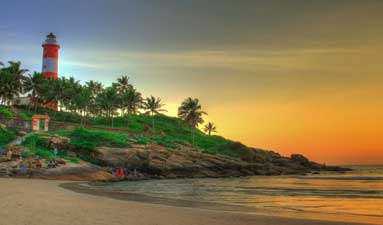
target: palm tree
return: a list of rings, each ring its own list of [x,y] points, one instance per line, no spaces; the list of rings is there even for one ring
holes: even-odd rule
[[[7,105],[10,106],[12,101],[15,96],[19,96],[21,92],[19,88],[18,87],[19,85],[16,78],[10,72],[5,70],[1,70],[0,73],[0,96],[2,103]]]
[[[86,85],[90,90],[92,94],[92,97],[94,97],[102,91],[103,87],[102,83],[101,83],[97,81],[89,80],[91,81],[86,82]]]
[[[95,81],[91,80],[87,82],[86,81],[86,86],[90,91],[91,94],[89,99],[88,112],[91,114],[96,116],[99,115],[100,110],[98,105],[96,103],[96,99],[97,95],[101,93],[103,91],[103,87],[102,83]]]
[[[107,117],[111,118],[111,123],[112,127],[114,126],[113,117],[113,116],[117,114],[117,110],[119,105],[120,105],[120,101],[119,97],[117,93],[117,89],[116,88],[112,86],[113,87],[108,87],[103,90],[98,96],[97,94],[96,100],[97,104]]]
[[[217,129],[215,125],[213,124],[215,123],[210,122],[209,123],[205,125],[204,130],[207,134],[208,132],[208,135],[211,135],[211,133],[216,133],[217,131]]]
[[[83,124],[84,112],[86,116],[90,103],[89,98],[90,100],[91,94],[92,94],[90,88],[86,86],[79,85],[77,93],[71,99],[72,105],[75,110],[78,111],[81,117],[81,119],[80,123]]]
[[[59,111],[62,111],[63,107],[67,109],[69,105],[68,103],[69,99],[73,96],[72,93],[68,93],[69,88],[68,81],[69,80],[64,77],[60,77],[59,79],[49,79],[44,83],[43,90],[43,94],[44,104],[55,103],[59,104]]]
[[[42,104],[43,91],[43,87],[46,81],[44,78],[42,73],[34,72],[33,75],[28,75],[30,76],[26,77],[24,84],[24,91],[25,93],[30,92],[30,95],[32,99],[33,104],[35,105],[35,109],[40,104]]]
[[[119,93],[123,93],[127,91],[132,88],[134,87],[129,83],[129,77],[125,76],[123,76],[117,79],[117,83],[115,83],[117,89]]]
[[[155,128],[154,115],[161,113],[159,112],[164,112],[168,110],[162,109],[162,107],[166,105],[164,104],[162,104],[160,98],[156,98],[153,96],[149,96],[151,97],[146,98],[144,102],[143,103],[143,109],[147,111],[146,113],[150,114],[152,119],[152,125],[153,133],[155,132]]]
[[[127,111],[128,115],[135,114],[137,114],[142,105],[142,97],[141,93],[132,88],[133,89],[130,89],[121,96],[122,100],[122,104],[121,105],[122,111]]]
[[[9,66],[1,69],[1,95],[2,100],[8,104],[9,105],[11,105],[12,100],[16,97],[21,96],[19,95],[23,93],[23,84],[25,80],[25,76],[23,75],[29,70],[23,69],[21,69],[21,62],[16,62],[10,61],[8,62]]]
[[[178,116],[181,118],[190,126],[191,130],[192,142],[194,146],[195,137],[194,132],[194,131],[198,125],[203,123],[204,121],[202,117],[203,115],[207,115],[207,113],[203,111],[198,99],[197,98],[193,99],[189,97],[182,102],[180,107],[178,109]]]

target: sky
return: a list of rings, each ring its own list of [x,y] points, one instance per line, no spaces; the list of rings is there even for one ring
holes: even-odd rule
[[[42,51],[41,44],[49,32],[54,32],[60,44],[59,76],[72,76],[83,82],[91,79],[100,81],[107,85],[122,75],[130,76],[130,80],[145,96],[154,95],[162,98],[170,116],[176,116],[179,103],[189,96],[199,98],[205,111],[209,114],[204,120],[216,123],[219,134],[250,146],[277,151],[287,156],[293,153],[301,153],[318,162],[330,164],[378,164],[383,162],[383,1],[323,0],[260,1],[192,0],[135,1],[125,0],[54,0],[14,1],[0,0],[0,7],[4,9],[0,15],[0,61],[20,60],[29,71],[41,71]]]

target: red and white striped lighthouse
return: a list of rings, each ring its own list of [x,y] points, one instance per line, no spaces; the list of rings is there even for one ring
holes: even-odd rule
[[[59,45],[56,40],[56,36],[52,33],[51,33],[46,36],[46,40],[45,41],[42,45],[43,49],[43,54],[42,73],[44,78],[47,79],[58,79],[58,54],[60,46]],[[52,109],[56,111],[58,110],[58,106],[57,102],[50,102],[44,105],[44,106],[48,108]]]
[[[59,45],[56,40],[56,36],[52,33],[50,33],[50,34],[46,36],[46,40],[45,41],[42,45],[43,49],[43,58],[42,71],[44,78],[48,79],[49,78],[57,79],[58,77],[58,54],[60,46]]]

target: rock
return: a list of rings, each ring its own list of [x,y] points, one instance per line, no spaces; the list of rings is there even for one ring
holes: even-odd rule
[[[68,144],[70,142],[70,138],[62,136],[54,135],[55,136],[47,135],[41,136],[45,142],[45,147],[47,147],[49,149],[58,148],[60,152],[61,151],[64,150],[68,150],[69,147]]]
[[[301,164],[301,165],[308,166],[310,165],[310,161],[307,158],[300,154],[293,154],[290,156],[291,160],[292,160]]]
[[[74,157],[78,157],[77,156],[76,152],[71,151],[67,151],[68,156]]]
[[[56,163],[60,165],[66,165],[66,161],[63,159],[56,159]]]
[[[26,136],[27,134],[27,132],[23,131],[17,131],[17,134],[20,136]]]
[[[7,126],[5,124],[1,123],[0,124],[0,129],[1,129],[5,131],[7,130]]]

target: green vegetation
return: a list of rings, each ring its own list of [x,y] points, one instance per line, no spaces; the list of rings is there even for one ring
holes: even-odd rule
[[[30,119],[33,113],[48,114],[53,121],[70,122],[83,126],[90,126],[125,129],[133,134],[125,134],[103,131],[78,128],[73,131],[61,131],[60,133],[71,138],[71,145],[73,149],[90,152],[97,146],[127,147],[133,142],[144,144],[155,143],[171,149],[176,149],[177,144],[192,145],[207,153],[227,155],[233,157],[241,157],[245,154],[235,151],[253,151],[247,147],[238,149],[232,148],[233,142],[222,137],[210,134],[216,132],[216,126],[212,123],[207,124],[204,130],[206,134],[197,128],[204,123],[203,116],[207,114],[202,108],[201,104],[197,98],[187,98],[183,101],[178,109],[178,119],[160,114],[164,105],[159,98],[153,96],[143,98],[141,93],[134,88],[127,76],[120,77],[111,86],[105,87],[97,81],[88,81],[84,85],[73,78],[60,77],[59,79],[44,79],[41,73],[35,72],[31,75],[23,75],[28,71],[21,68],[21,62],[9,62],[8,66],[0,67],[0,104],[8,106],[0,108],[0,113],[7,117],[13,117],[12,112],[8,109],[12,106],[12,97],[29,94],[34,105],[18,109],[17,117],[21,119]],[[46,150],[35,144],[31,151],[38,155],[50,157]],[[59,112],[43,107],[48,103],[56,102],[59,107]],[[30,144],[34,142],[25,142]]]
[[[198,99],[187,98],[182,102],[180,107],[178,109],[178,116],[184,120],[186,124],[188,124],[190,127],[192,138],[192,142],[194,145],[195,141],[195,131],[198,126],[204,122],[202,116],[208,114],[204,111],[203,111]]]
[[[143,101],[143,109],[146,110],[146,114],[147,114],[151,115],[152,119],[152,128],[154,133],[155,131],[155,124],[154,115],[158,115],[161,112],[167,111],[161,108],[165,105],[161,103],[161,99],[159,98],[155,98],[154,96],[150,96]]]
[[[204,131],[209,135],[211,135],[213,133],[217,133],[217,129],[215,125],[211,122],[210,122],[206,124],[204,128]]]
[[[8,108],[4,107],[0,107],[0,116],[2,116],[6,118],[13,118],[14,116],[13,114]]]
[[[53,159],[56,157],[55,156],[52,149],[47,149],[45,143],[44,139],[37,134],[33,134],[26,138],[26,139],[22,144],[27,147],[28,147],[28,151],[23,151],[22,156],[24,158],[37,156],[43,159],[48,161]],[[78,163],[79,161],[78,157],[73,157],[68,155],[67,152],[61,152],[61,151],[57,154],[57,158],[62,158],[74,163]]]
[[[70,144],[73,149],[80,150],[85,150],[92,151],[96,147],[100,146],[113,147],[129,147],[130,145],[127,136],[123,134],[115,133],[104,131],[94,130],[90,130],[80,127],[79,127],[71,131],[62,131],[57,133],[62,135],[67,136],[71,139]]]
[[[14,130],[10,129],[4,129],[0,128],[0,147],[2,147],[4,146],[10,142],[14,139],[16,138],[16,132]]]

